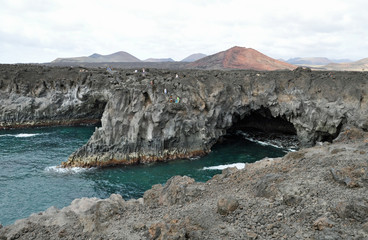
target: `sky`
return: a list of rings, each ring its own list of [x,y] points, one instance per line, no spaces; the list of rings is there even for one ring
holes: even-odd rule
[[[255,49],[275,59],[287,59],[295,57],[327,57],[331,59],[346,59],[357,60],[368,57],[368,0],[313,0],[305,1],[283,0],[251,0],[147,0],[17,0],[0,0],[0,63],[38,63],[49,62],[59,57],[67,57],[88,56],[94,53],[106,55],[119,51],[125,51],[142,60],[149,58],[172,58],[179,61],[194,53],[203,53],[209,55],[237,46]]]

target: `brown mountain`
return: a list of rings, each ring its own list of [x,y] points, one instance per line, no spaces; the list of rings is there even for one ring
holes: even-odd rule
[[[140,62],[141,60],[128,53],[123,51],[120,51],[115,53],[107,55],[102,55],[95,53],[87,57],[82,57],[62,58],[58,58],[51,62],[53,63],[64,63],[62,62],[79,63],[84,62],[88,63],[109,62]]]
[[[365,58],[358,61],[346,63],[331,63],[325,66],[322,67],[327,70],[344,71],[367,71],[368,69],[368,58]]]
[[[240,69],[265,70],[276,70],[287,69],[291,70],[296,68],[296,66],[271,58],[251,48],[248,48],[235,46],[227,50],[205,57],[187,65],[187,66],[192,68],[209,69]]]

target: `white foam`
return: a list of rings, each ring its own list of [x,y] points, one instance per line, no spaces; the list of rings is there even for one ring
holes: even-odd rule
[[[66,168],[64,168],[60,166],[48,166],[50,167],[46,167],[45,170],[47,172],[58,173],[67,174],[71,174],[84,172],[90,169],[78,167]]]
[[[223,170],[223,169],[235,167],[239,169],[244,169],[245,167],[245,163],[232,163],[234,164],[221,165],[208,167],[204,167],[203,170]]]
[[[37,136],[38,135],[42,135],[39,133],[30,134],[26,133],[22,133],[18,134],[6,134],[0,135],[0,137],[11,137],[24,138]]]
[[[33,137],[41,134],[34,134],[20,133],[22,134],[18,134],[14,135],[15,137],[20,138]]]
[[[293,152],[298,151],[292,148],[288,148],[286,149],[282,146],[277,145],[270,142],[268,142],[260,141],[250,137],[248,134],[240,131],[237,131],[237,134],[239,134],[243,136],[244,138],[245,139],[252,142],[259,144],[263,146],[269,146],[281,149],[285,149],[288,152]]]

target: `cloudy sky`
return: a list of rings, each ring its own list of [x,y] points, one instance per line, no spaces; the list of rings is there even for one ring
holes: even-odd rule
[[[0,63],[11,63],[48,62],[60,57],[88,56],[94,53],[109,54],[119,51],[125,51],[143,60],[150,57],[159,58],[171,57],[175,60],[180,60],[194,53],[213,54],[237,46],[253,48],[273,58],[311,57],[324,56],[332,59],[347,58],[356,60],[368,57],[368,0],[312,0],[306,1],[276,0],[221,0],[131,0],[127,1],[117,0],[0,0]]]

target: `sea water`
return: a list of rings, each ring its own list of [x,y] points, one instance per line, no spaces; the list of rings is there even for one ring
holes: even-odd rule
[[[64,169],[58,167],[62,161],[66,161],[70,154],[88,141],[94,130],[94,127],[54,127],[22,130],[0,130],[0,224],[7,225],[12,224],[15,220],[27,217],[33,213],[43,211],[52,206],[59,208],[67,206],[76,198],[89,197],[107,198],[113,193],[121,194],[125,200],[142,197],[144,192],[155,184],[163,184],[171,177],[177,175],[187,175],[198,181],[206,181],[226,167],[234,167],[242,168],[247,163],[256,161],[266,157],[276,157],[283,156],[287,151],[280,147],[268,145],[263,142],[255,142],[239,134],[222,143],[215,146],[207,156],[199,158],[176,160],[163,163],[156,163],[134,166],[125,166],[106,168],[94,168],[86,169],[80,168]]]

